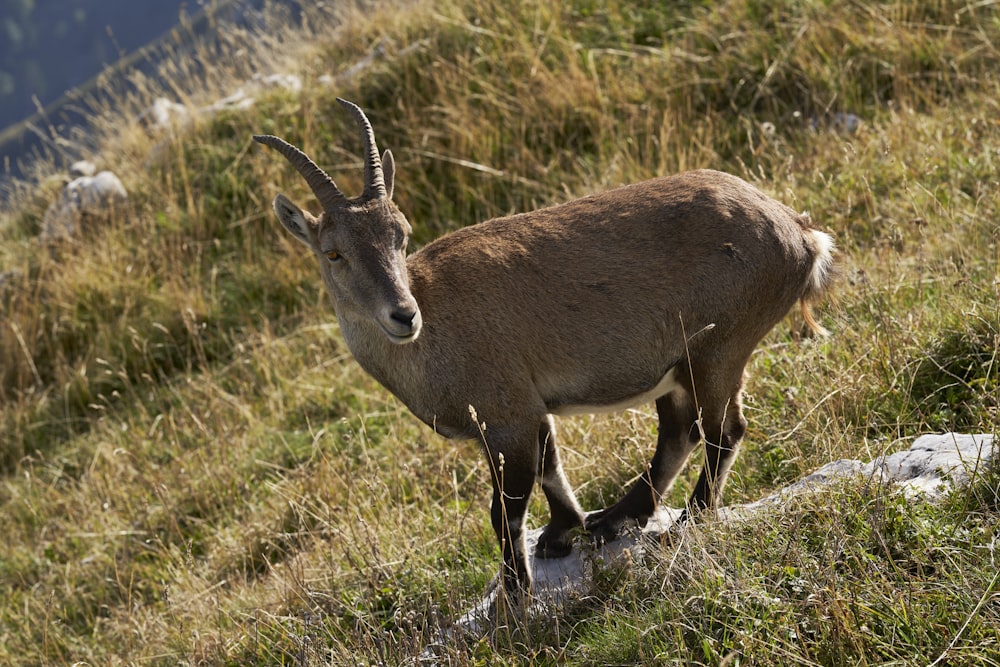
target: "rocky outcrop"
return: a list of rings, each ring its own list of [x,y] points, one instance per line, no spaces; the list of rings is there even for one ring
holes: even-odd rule
[[[919,436],[907,450],[879,457],[867,463],[845,459],[826,464],[811,474],[779,491],[751,504],[727,507],[718,511],[721,520],[744,518],[784,502],[790,497],[852,478],[883,485],[894,485],[901,493],[921,495],[933,499],[943,496],[950,488],[966,486],[994,457],[997,450],[993,435],[945,433]],[[587,590],[593,562],[613,563],[627,557],[625,553],[644,549],[640,535],[627,535],[612,543],[593,550],[576,549],[567,557],[560,559],[532,559],[534,579],[534,605],[539,608],[562,601]],[[478,634],[488,627],[491,610],[495,604],[497,592],[495,586],[479,604],[455,623],[456,630]],[[658,535],[668,530],[682,512],[676,508],[660,508],[642,532],[646,535]],[[543,529],[539,528],[528,535],[528,553],[533,554],[535,545]]]

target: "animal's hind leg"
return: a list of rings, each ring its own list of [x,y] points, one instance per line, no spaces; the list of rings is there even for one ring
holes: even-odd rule
[[[587,528],[594,540],[600,543],[613,541],[629,526],[643,527],[654,511],[661,497],[669,487],[683,467],[700,438],[697,422],[698,413],[690,391],[683,385],[655,401],[659,418],[659,432],[656,450],[649,467],[623,498],[613,506],[588,517]]]
[[[559,459],[555,438],[555,431],[552,417],[547,415],[542,421],[539,428],[538,443],[540,451],[538,477],[550,508],[550,522],[539,538],[536,549],[536,555],[542,558],[556,558],[568,555],[572,548],[572,531],[583,527],[584,515],[566,478]]]
[[[713,417],[705,416],[704,423],[706,456],[703,468],[689,501],[689,507],[685,511],[682,520],[687,518],[688,512],[697,512],[704,509],[717,507],[721,497],[722,489],[737,454],[739,446],[747,427],[747,422],[742,413],[741,401],[742,387],[741,381],[735,391],[723,404],[723,408],[717,411]]]

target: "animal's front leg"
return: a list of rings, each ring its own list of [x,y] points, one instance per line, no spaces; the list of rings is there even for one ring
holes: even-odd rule
[[[584,514],[579,505],[562,469],[557,449],[554,424],[551,416],[546,416],[539,427],[538,444],[540,452],[538,476],[550,508],[550,522],[538,540],[536,554],[539,558],[562,558],[572,551],[572,539],[574,532],[584,528]]]
[[[522,592],[530,591],[532,580],[526,551],[524,525],[529,499],[533,486],[537,464],[536,427],[532,426],[526,433],[492,432],[485,434],[486,449],[489,460],[494,490],[491,511],[492,524],[501,546],[502,556],[502,577],[504,588],[508,595],[516,597]]]

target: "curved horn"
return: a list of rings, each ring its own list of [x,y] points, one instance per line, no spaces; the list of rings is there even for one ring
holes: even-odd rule
[[[364,198],[369,199],[379,198],[388,196],[385,183],[383,169],[376,144],[373,129],[370,122],[360,107],[353,103],[338,97],[337,101],[350,111],[356,120],[361,131],[365,155],[365,175]]]
[[[278,137],[270,135],[253,135],[253,139],[259,143],[269,146],[280,152],[302,175],[325,210],[344,204],[347,200],[346,196],[341,192],[332,179],[305,154],[299,149]]]

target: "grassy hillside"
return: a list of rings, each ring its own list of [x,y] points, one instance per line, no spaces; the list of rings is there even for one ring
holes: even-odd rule
[[[358,101],[397,160],[396,200],[413,225],[415,245],[490,216],[529,209],[659,174],[706,166],[738,174],[812,217],[838,239],[842,269],[836,297],[816,312],[833,337],[801,341],[793,318],[770,334],[752,360],[746,409],[751,424],[727,490],[727,503],[752,501],[835,458],[865,458],[905,447],[919,433],[949,429],[995,433],[1000,417],[1000,14],[993,3],[821,2],[526,2],[415,1],[357,10],[310,9],[302,26],[288,27],[276,9],[267,37],[233,33],[228,48],[167,66],[165,89],[141,79],[96,121],[106,147],[97,162],[119,174],[130,193],[130,206],[71,243],[43,248],[34,237],[61,183],[46,163],[35,166],[40,185],[16,184],[0,221],[0,271],[13,271],[0,293],[0,664],[209,665],[402,664],[477,600],[496,571],[499,555],[488,521],[488,474],[476,446],[439,439],[358,368],[344,346],[311,258],[275,223],[268,203],[277,191],[311,203],[307,187],[286,163],[252,145],[251,132],[280,134],[310,152],[347,193],[360,189],[359,141],[336,96]],[[854,484],[795,502],[760,521],[736,526],[707,523],[688,533],[681,547],[600,574],[593,593],[548,616],[447,645],[444,664],[999,664],[1000,474],[990,471],[939,507],[901,498],[888,489]],[[649,409],[614,416],[560,420],[567,472],[588,510],[610,503],[651,454],[656,420]],[[149,133],[134,120],[157,94],[200,106],[228,94],[254,72],[301,75],[303,91],[265,91],[254,105]],[[696,459],[670,494],[670,503],[682,504],[699,469]],[[536,526],[547,518],[541,500],[532,506]]]

